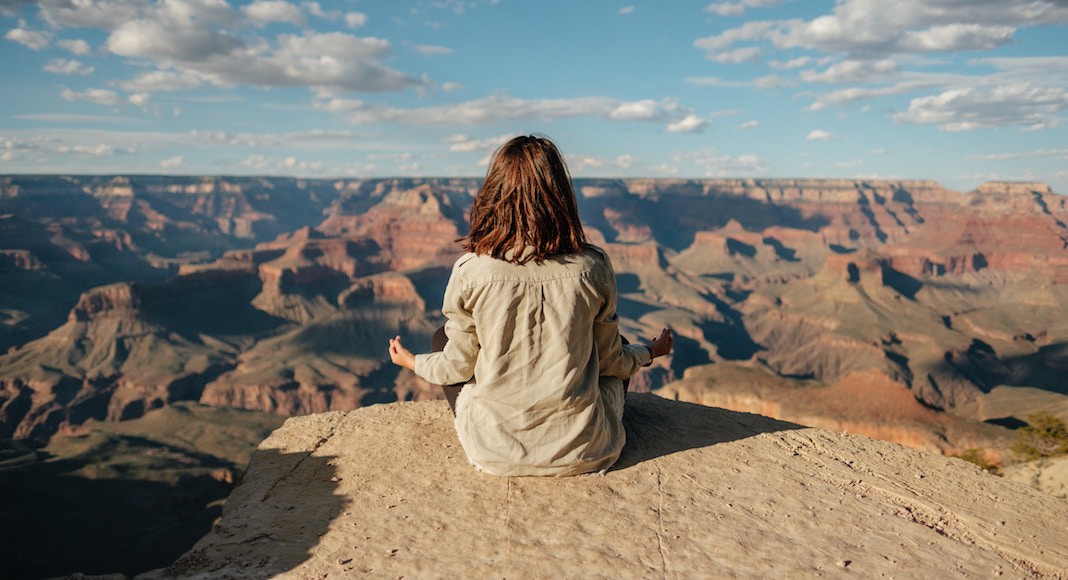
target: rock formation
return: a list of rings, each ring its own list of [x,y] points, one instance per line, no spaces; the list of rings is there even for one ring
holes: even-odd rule
[[[629,395],[625,415],[628,443],[618,464],[604,474],[564,478],[498,478],[480,473],[467,463],[453,431],[447,406],[442,402],[388,405],[291,419],[260,445],[240,486],[234,491],[213,531],[170,567],[147,574],[144,578],[316,578],[340,576],[407,577],[855,577],[1062,577],[1068,573],[1068,503],[991,475],[970,464],[863,437],[807,428],[754,415],[671,401],[649,395]]]
[[[576,180],[580,209],[591,240],[605,248],[617,269],[622,332],[635,341],[670,325],[678,336],[675,355],[634,378],[636,390],[657,389],[691,374],[671,395],[681,399],[733,401],[800,421],[875,434],[946,452],[972,447],[1002,447],[1010,432],[1003,426],[1044,408],[1067,417],[1068,329],[1068,202],[1039,183],[992,183],[963,194],[917,180],[715,179]],[[182,399],[294,414],[347,409],[375,402],[435,396],[425,384],[399,374],[385,361],[381,346],[387,336],[403,333],[419,351],[441,320],[438,308],[477,179],[292,180],[258,178],[120,177],[0,178],[0,333],[13,348],[0,359],[0,432],[44,439],[61,425],[91,418],[128,418],[155,406]],[[781,389],[705,388],[695,383],[717,373],[697,370],[708,365],[770,370]],[[850,417],[854,405],[833,404],[827,397],[856,397],[863,385],[893,411]],[[154,354],[173,363],[171,378],[146,371]],[[911,417],[908,429],[893,426],[894,417]],[[806,404],[804,395],[817,393],[820,405]],[[1033,390],[1050,395],[1038,406]]]

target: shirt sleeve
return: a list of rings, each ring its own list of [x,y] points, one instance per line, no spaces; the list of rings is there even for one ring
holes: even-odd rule
[[[598,250],[604,260],[604,274],[602,278],[604,302],[594,321],[594,337],[599,358],[599,375],[626,379],[632,376],[638,369],[651,361],[651,352],[643,345],[631,344],[623,345],[619,332],[618,317],[616,312],[617,290],[614,270],[608,257],[603,251]]]
[[[468,382],[473,376],[475,364],[480,347],[475,327],[473,314],[464,299],[463,285],[460,279],[459,270],[465,260],[461,259],[454,267],[444,295],[442,312],[447,319],[444,328],[448,341],[443,351],[415,355],[414,373],[432,384],[449,385]]]

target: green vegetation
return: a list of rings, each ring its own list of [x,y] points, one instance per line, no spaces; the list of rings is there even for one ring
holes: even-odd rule
[[[1017,440],[1011,449],[1028,460],[1032,460],[1068,454],[1068,427],[1063,420],[1047,412],[1041,412],[1028,416],[1028,426],[1022,428],[1017,431]]]
[[[976,465],[994,475],[1001,475],[1000,465],[989,460],[987,454],[984,450],[976,448],[970,448],[952,456]]]

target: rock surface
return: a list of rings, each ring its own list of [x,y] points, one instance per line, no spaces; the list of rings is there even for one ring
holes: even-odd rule
[[[444,402],[401,403],[290,419],[260,445],[240,486],[233,492],[215,529],[172,566],[144,577],[244,578],[405,577],[856,577],[1063,577],[1068,574],[1068,503],[986,473],[971,464],[863,437],[809,428],[752,415],[632,393],[626,407],[628,444],[618,464],[605,474],[565,478],[499,478],[479,473],[465,461]]]

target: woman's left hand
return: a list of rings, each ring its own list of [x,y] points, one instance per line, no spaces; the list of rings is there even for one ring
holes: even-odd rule
[[[414,371],[415,359],[414,354],[403,346],[401,340],[399,335],[389,340],[389,354],[392,362],[397,365],[410,370]]]

